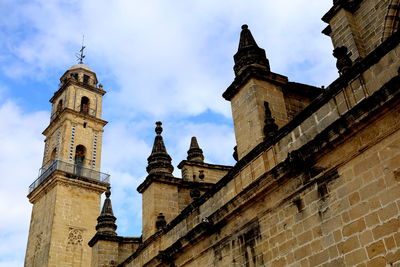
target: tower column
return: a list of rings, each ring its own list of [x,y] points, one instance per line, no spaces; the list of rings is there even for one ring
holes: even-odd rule
[[[91,251],[88,242],[96,232],[95,227],[100,208],[100,197],[109,185],[109,175],[100,172],[101,145],[103,128],[107,122],[101,119],[101,101],[105,92],[97,82],[96,74],[85,64],[78,64],[73,66],[60,78],[61,86],[50,100],[52,104],[52,113],[50,119],[50,123],[43,133],[46,137],[43,161],[39,176],[30,186],[28,195],[29,201],[33,204],[25,262],[25,267],[82,267],[91,266]]]

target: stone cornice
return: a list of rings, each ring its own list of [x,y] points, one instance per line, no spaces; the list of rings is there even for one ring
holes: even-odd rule
[[[54,171],[47,179],[30,193],[27,196],[30,202],[34,203],[45,194],[55,187],[56,185],[73,186],[96,192],[100,194],[106,191],[108,185],[110,184],[102,182],[77,176],[71,177],[66,177],[65,173],[61,171]]]
[[[140,237],[130,237],[114,236],[97,233],[95,235],[88,243],[89,246],[92,247],[98,242],[101,241],[109,241],[118,243],[129,244],[141,244],[142,242],[142,238]]]
[[[72,85],[84,88],[88,90],[98,94],[103,95],[107,92],[103,90],[94,86],[73,80],[74,79],[68,79],[54,94],[49,101],[49,102],[53,103],[56,98],[67,88]]]
[[[170,174],[157,173],[155,174],[149,174],[144,181],[138,186],[137,190],[139,193],[143,193],[153,182],[156,182],[165,184],[174,185],[181,188],[193,188],[195,187],[199,189],[209,189],[215,184],[211,183],[203,182],[185,181],[180,178],[177,178],[170,175]]]
[[[65,117],[66,114],[73,114],[73,115],[81,117],[85,119],[99,124],[103,126],[104,127],[108,122],[104,120],[98,118],[91,115],[87,114],[65,107],[50,123],[42,133],[44,135],[46,135],[53,127],[57,121],[61,120],[62,117]]]
[[[363,0],[335,0],[334,3],[333,7],[322,17],[322,21],[326,22],[324,23],[329,23],[330,20],[336,15],[339,10],[344,9],[348,11],[353,13],[358,9],[360,4]]]
[[[321,94],[323,91],[324,90],[319,87],[317,87],[305,84],[294,82],[289,82],[282,88],[285,90],[289,92],[292,92],[298,95],[301,95],[305,96],[309,98],[314,98]]]
[[[285,76],[265,70],[266,69],[258,68],[253,66],[249,66],[244,70],[237,76],[235,78],[231,85],[225,91],[222,96],[229,101],[237,94],[244,84],[248,82],[252,78],[269,82],[282,86],[283,86],[288,82],[288,78]]]
[[[224,170],[228,171],[228,170],[232,169],[233,166],[221,165],[213,164],[202,162],[194,161],[184,160],[180,162],[177,167],[180,169],[185,165],[200,167],[210,169],[215,169]]]

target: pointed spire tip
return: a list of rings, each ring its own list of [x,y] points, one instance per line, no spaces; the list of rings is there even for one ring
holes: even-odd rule
[[[187,152],[188,156],[187,155],[187,160],[194,161],[204,162],[204,157],[202,149],[200,148],[198,144],[197,139],[194,135],[191,139],[191,141],[189,149]]]

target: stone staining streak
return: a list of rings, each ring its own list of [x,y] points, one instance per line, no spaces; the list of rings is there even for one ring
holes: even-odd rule
[[[73,152],[74,148],[75,134],[75,126],[72,126],[71,133],[71,142],[70,146],[69,159],[71,161],[73,161]]]
[[[96,161],[97,149],[98,133],[96,133],[98,132],[94,133],[93,144],[93,151],[92,164],[92,168],[95,168],[96,166]]]
[[[259,221],[257,220],[247,225],[241,230],[236,234],[224,240],[218,244],[214,246],[214,266],[220,266],[227,261],[226,257],[230,257],[231,266],[264,266],[262,251],[256,249],[256,245],[262,238],[261,234],[260,229]]]

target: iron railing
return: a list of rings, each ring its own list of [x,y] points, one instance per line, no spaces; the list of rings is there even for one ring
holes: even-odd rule
[[[55,160],[47,166],[43,167],[39,170],[39,176],[29,187],[29,193],[30,193],[49,177],[54,171],[61,171],[72,175],[89,179],[102,182],[109,183],[110,175],[105,173],[100,172],[86,167],[75,164],[71,162],[67,162],[60,160]]]

